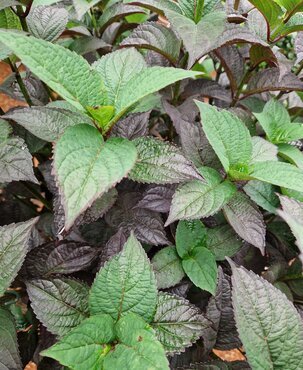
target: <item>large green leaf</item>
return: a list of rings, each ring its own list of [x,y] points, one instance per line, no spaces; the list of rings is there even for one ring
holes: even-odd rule
[[[21,362],[19,354],[17,339],[17,331],[16,331],[14,319],[10,312],[5,310],[4,308],[0,308],[0,370],[23,369]]]
[[[28,250],[28,243],[33,225],[37,222],[36,218],[25,222],[21,222],[16,224],[12,224],[5,226],[0,226],[0,267],[1,265],[0,274],[0,297],[10,285],[16,276],[18,272],[21,267]]]
[[[111,348],[111,346],[107,344],[114,340],[115,336],[114,331],[114,323],[112,318],[108,315],[95,315],[85,320],[78,326],[72,330],[57,343],[51,347],[41,352],[41,355],[53,358],[62,364],[74,370],[101,370],[103,364],[104,358]]]
[[[168,361],[165,355],[164,349],[160,342],[156,338],[153,329],[139,316],[133,313],[121,318],[115,326],[115,332],[120,343],[116,345],[114,349],[107,355],[104,361],[104,370],[122,369],[125,370],[141,370],[145,369],[160,370],[168,370],[169,368]]]
[[[88,295],[89,289],[87,285],[74,279],[64,278],[56,278],[52,279],[42,279],[28,280],[26,284],[31,305],[37,317],[48,330],[53,334],[62,336],[66,334],[72,329],[80,324],[88,315]]]
[[[275,0],[275,2],[279,4],[282,7],[286,9],[289,13],[294,14],[297,12],[299,12],[303,11],[303,4],[301,0]]]
[[[179,148],[169,143],[167,143],[148,137],[144,137],[133,140],[138,152],[138,159],[135,165],[129,175],[131,179],[138,182],[160,184],[170,184],[182,182],[194,179],[202,179],[201,175],[196,170],[190,161],[186,159]]]
[[[302,191],[303,177],[303,170],[293,165],[286,163],[275,161],[267,161],[265,162],[260,162],[253,165],[250,174],[251,178],[257,179],[271,184],[287,188],[298,191]]]
[[[126,139],[118,138],[112,138],[105,142],[97,129],[88,125],[76,125],[67,129],[57,143],[55,148],[54,159],[54,167],[57,180],[63,196],[66,221],[65,222],[66,228],[70,228],[77,217],[91,205],[95,199],[99,197],[124,178],[135,163],[137,155],[135,146],[131,142]]]
[[[228,201],[232,197],[236,190],[236,188],[229,180],[223,180],[217,171],[211,168],[205,167],[201,167],[199,170],[200,174],[202,175],[206,182],[195,180],[178,186],[178,187],[173,197],[170,212],[166,224],[167,225],[177,220],[188,219],[197,219],[210,216],[219,211]]]
[[[251,271],[247,271],[244,267],[237,267],[232,263],[233,302],[235,317],[240,337],[243,343],[248,360],[251,366],[254,370],[275,369],[280,369],[295,370],[303,368],[303,327],[301,318],[293,305],[284,294],[267,281],[257,275]]]
[[[169,246],[162,249],[156,253],[151,262],[156,276],[157,284],[158,289],[165,289],[173,286],[179,283],[185,275],[182,265],[181,260],[174,246]]]
[[[202,126],[207,138],[220,160],[227,173],[231,169],[236,169],[240,171],[242,166],[244,168],[249,164],[252,154],[252,144],[249,131],[242,121],[235,115],[225,110],[219,111],[214,107],[208,104],[197,101],[195,102],[199,108],[201,116]]]
[[[103,84],[100,75],[95,71],[91,70],[90,66],[86,60],[79,55],[64,48],[46,41],[27,36],[23,34],[0,30],[0,41],[12,50],[32,72],[61,96],[76,107],[81,110],[88,106],[100,105],[104,103],[106,98]]]
[[[272,29],[278,25],[283,14],[283,12],[280,6],[274,1],[276,0],[265,0],[267,1],[259,0],[249,0],[249,2],[253,4],[262,14],[266,20],[270,29]]]
[[[199,220],[195,220],[191,221],[179,221],[176,232],[176,246],[178,254],[182,258],[188,256],[193,249],[198,246],[206,246],[206,239],[207,231],[203,223]]]
[[[157,308],[153,321],[151,325],[155,329],[157,337],[169,354],[177,353],[192,345],[195,342],[201,337],[206,328],[210,325],[207,319],[202,314],[198,308],[187,300],[178,296],[165,293],[159,293],[158,297]]]
[[[111,315],[115,320],[126,314],[132,312],[142,316],[146,321],[150,321],[153,316],[156,304],[157,289],[155,277],[148,259],[144,250],[132,233],[124,246],[122,252],[113,257],[99,272],[96,277],[91,289],[89,302],[91,314],[105,313]]]
[[[271,184],[256,180],[251,180],[245,185],[243,189],[248,196],[259,206],[268,211],[275,214],[277,209],[279,205],[279,200],[276,194],[276,188]]]

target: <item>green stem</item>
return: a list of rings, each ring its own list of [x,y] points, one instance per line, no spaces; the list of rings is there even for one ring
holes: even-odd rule
[[[25,86],[19,71],[17,67],[13,61],[12,62],[10,58],[8,58],[8,61],[10,66],[12,70],[15,74],[17,82],[24,97],[28,105],[32,107],[33,103]]]
[[[230,106],[233,107],[238,103],[240,96],[241,95],[243,86],[246,84],[250,77],[250,75],[253,70],[252,68],[249,68],[243,77],[238,87],[236,94],[233,99]]]

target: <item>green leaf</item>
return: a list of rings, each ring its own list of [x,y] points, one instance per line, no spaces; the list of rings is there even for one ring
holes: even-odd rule
[[[105,142],[99,132],[93,127],[86,125],[76,125],[67,129],[57,143],[55,148],[54,159],[54,167],[57,180],[63,196],[66,221],[65,219],[65,225],[68,230],[71,227],[76,218],[83,212],[99,197],[124,178],[135,163],[137,155],[135,146],[130,141],[120,138],[112,138]]]
[[[205,247],[196,246],[189,252],[188,256],[185,256],[182,260],[182,265],[185,272],[192,282],[198,287],[209,292],[214,295],[216,290],[217,276],[217,268],[215,256]]]
[[[160,184],[170,184],[182,182],[194,179],[202,179],[201,175],[196,170],[190,161],[186,159],[179,148],[169,143],[165,142],[149,137],[144,137],[133,140],[138,152],[138,159],[135,165],[129,174],[129,178],[138,182]]]
[[[201,116],[202,126],[207,138],[220,160],[224,168],[227,172],[233,168],[248,165],[252,156],[252,144],[249,131],[242,121],[235,115],[225,110],[219,111],[211,105],[195,101],[200,111]]]
[[[273,160],[278,160],[277,156],[278,150],[277,146],[258,136],[256,138],[256,136],[251,138],[253,147],[251,162],[249,163],[253,164],[257,162],[263,162]]]
[[[113,351],[109,352],[104,361],[104,370],[120,369],[127,370],[140,370],[144,369],[161,370],[169,370],[169,365],[163,348],[160,342],[156,338],[153,330],[141,317],[132,313],[121,318],[115,326],[115,330],[120,344],[116,345]]]
[[[189,54],[188,67],[192,67],[201,57],[217,47],[217,39],[224,32],[226,23],[226,16],[225,12],[217,11],[212,12],[203,17],[197,24],[192,20],[183,15],[171,10],[166,10],[165,13],[174,30],[182,40],[186,49]]]
[[[172,30],[162,25],[155,22],[145,22],[144,24],[140,25],[126,38],[122,41],[121,46],[133,46],[138,48],[149,49],[155,51],[159,53],[165,57],[175,65],[178,60],[181,46],[181,42],[173,32]]]
[[[289,13],[294,14],[297,12],[299,12],[303,11],[303,5],[302,0],[275,0],[275,2],[279,4],[282,7],[286,9]]]
[[[176,251],[176,247],[172,246],[169,246],[164,248],[157,252],[151,261],[153,269],[155,273],[157,284],[158,289],[165,289],[173,286],[179,283],[185,275],[182,267],[181,260],[178,255]]]
[[[14,13],[12,9],[8,7],[9,8],[7,8],[0,10],[0,28],[9,29],[15,29],[22,30],[22,27],[18,16]]]
[[[146,321],[150,321],[153,317],[156,304],[156,300],[157,290],[155,277],[148,259],[144,250],[132,233],[123,248],[122,252],[113,257],[99,272],[96,277],[91,289],[89,301],[90,309],[91,314],[105,313],[111,315],[115,320],[128,313],[133,312],[143,317]]]
[[[260,162],[253,165],[250,174],[251,178],[257,179],[271,184],[291,189],[293,190],[302,191],[303,177],[303,170],[293,165],[286,163],[275,161],[267,161],[265,162]]]
[[[251,244],[258,248],[264,255],[266,229],[262,214],[257,208],[249,199],[246,195],[240,192],[237,192],[224,208],[224,213],[227,220],[239,236],[246,241]]]
[[[200,22],[203,12],[204,0],[180,0],[178,3],[181,9],[183,14],[188,18],[192,20],[196,23]]]
[[[200,167],[199,170],[200,174],[202,175],[206,182],[195,180],[178,186],[178,187],[173,197],[170,212],[166,224],[167,225],[177,220],[188,219],[197,219],[210,216],[216,213],[226,204],[236,191],[236,188],[230,181],[222,179],[218,172],[211,168],[205,167]]]
[[[78,21],[79,19],[80,21],[87,11],[100,2],[100,0],[89,0],[91,1],[83,0],[72,0],[76,13]],[[39,1],[37,2],[42,3],[40,2],[44,3],[41,5],[50,5],[49,2],[54,3],[55,3],[59,0],[33,0],[35,1]],[[46,4],[44,4],[45,1],[48,3]]]
[[[13,131],[11,125],[9,123],[2,119],[0,119],[0,144],[6,140],[12,132]]]
[[[18,272],[21,267],[28,250],[28,244],[32,228],[37,221],[37,217],[28,221],[9,225],[0,227],[0,263],[1,267],[0,274],[0,297],[14,280]]]
[[[33,171],[32,157],[23,139],[16,137],[12,137],[0,143],[0,183],[6,183],[14,181],[30,181],[34,183],[38,183]]]
[[[279,199],[275,193],[277,189],[273,185],[256,180],[252,180],[245,185],[243,189],[248,196],[259,206],[265,210],[271,213],[275,214],[277,209],[279,205]]]
[[[181,14],[181,10],[178,4],[170,0],[137,0],[136,3],[137,5],[150,10],[153,12],[163,15],[166,10],[171,10],[173,11]]]
[[[182,351],[193,344],[201,337],[205,330],[210,324],[207,319],[203,316],[201,311],[187,300],[178,296],[165,293],[159,293],[158,297],[157,308],[153,321],[151,325],[155,330],[157,338],[162,344],[167,352],[171,355]]]
[[[51,347],[41,352],[42,356],[50,357],[58,361],[63,365],[71,368],[74,370],[99,370],[104,367],[102,366],[105,357],[112,347],[107,344],[114,340],[115,336],[114,331],[114,323],[112,318],[108,315],[95,315],[85,320],[78,326],[72,330],[57,343]]]
[[[4,308],[0,308],[0,367],[2,370],[17,369],[22,369],[23,367],[20,359],[17,340],[17,331],[16,331],[14,319],[10,312],[5,310]]]
[[[279,144],[278,146],[278,150],[279,156],[290,163],[295,165],[302,170],[303,170],[303,155],[301,151],[296,147],[289,144]]]
[[[74,279],[62,278],[56,278],[52,279],[41,279],[29,280],[26,282],[28,295],[31,302],[31,305],[37,317],[50,332],[56,335],[62,336],[66,334],[72,329],[80,324],[88,315],[88,295],[89,289],[87,285]]]
[[[106,106],[102,106],[88,107],[86,108],[88,112],[89,112],[93,119],[95,119],[102,130],[106,132],[108,128],[108,124],[114,116],[115,110],[114,106],[109,105]]]
[[[242,243],[237,236],[233,229],[228,225],[222,225],[211,229],[207,229],[206,247],[212,252],[215,257],[216,261],[221,261],[225,260],[225,257],[231,257],[237,253],[242,247]]]
[[[266,103],[261,113],[254,113],[260,124],[264,130],[267,136],[270,141],[276,144],[281,143],[286,143],[290,141],[299,139],[303,138],[303,125],[298,123],[291,122],[287,109],[281,103],[274,99],[273,99]]]
[[[207,235],[206,228],[200,220],[196,220],[192,221],[179,221],[176,232],[176,246],[178,254],[182,258],[188,256],[193,249],[198,246],[206,246],[206,233]]]
[[[257,275],[251,271],[247,271],[244,267],[237,267],[232,263],[233,304],[237,326],[249,363],[254,370],[273,369],[285,369],[294,370],[302,368],[303,364],[303,327],[301,318],[293,305],[284,294],[267,281]]]
[[[84,110],[83,107],[90,106],[99,105],[105,102],[106,97],[102,81],[100,75],[95,71],[91,70],[90,66],[86,60],[77,54],[68,50],[58,45],[52,44],[46,41],[27,36],[22,34],[0,30],[0,41],[12,50],[33,73],[63,98],[80,110]]]
[[[249,2],[253,4],[262,14],[266,20],[271,30],[275,27],[281,22],[281,18],[283,14],[283,12],[279,5],[273,0],[265,0],[267,1],[259,0],[249,0]]]
[[[4,118],[13,120],[30,132],[41,139],[47,141],[57,141],[64,132],[67,127],[83,123],[92,125],[92,121],[85,115],[80,112],[73,112],[66,109],[44,106],[46,107],[36,107],[16,109],[6,114]]]

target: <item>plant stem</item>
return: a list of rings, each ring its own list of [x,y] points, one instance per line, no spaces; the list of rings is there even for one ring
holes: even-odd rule
[[[25,18],[28,13],[26,15],[26,12],[24,13],[21,5],[19,5],[15,8],[17,9],[17,14],[20,20],[22,27],[22,29],[26,32],[28,32],[28,28],[27,25],[26,20]]]
[[[283,23],[286,24],[290,19],[299,9],[303,4],[303,1],[302,1],[296,5],[290,12],[286,13],[286,17],[284,18]]]
[[[28,105],[32,107],[33,103],[26,88],[19,71],[17,67],[13,61],[12,62],[10,58],[8,58],[8,61],[11,68],[14,73],[15,73],[17,82],[24,97]]]
[[[249,68],[245,74],[244,75],[238,87],[236,94],[233,99],[230,106],[233,107],[236,105],[239,100],[242,90],[243,87],[247,82],[250,77],[250,75],[253,70],[252,68]]]

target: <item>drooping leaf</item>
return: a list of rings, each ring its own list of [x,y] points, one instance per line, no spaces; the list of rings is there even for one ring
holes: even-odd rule
[[[68,20],[68,13],[67,9],[48,6],[39,6],[33,8],[30,12],[27,18],[27,25],[29,30],[31,34],[37,38],[40,38],[45,40],[51,42],[57,39],[63,32],[67,24]]]
[[[133,313],[129,313],[129,314],[121,318],[115,326],[115,330],[120,343],[105,357],[104,364],[104,369],[115,369],[138,370],[150,368],[156,370],[168,370],[169,368],[167,359],[165,355],[164,349],[160,342],[156,338],[153,329],[139,316]]]
[[[31,305],[37,317],[51,333],[61,336],[66,334],[72,329],[78,326],[88,315],[88,295],[89,289],[87,285],[79,281],[66,278],[55,278],[53,279],[39,279],[29,280],[26,282],[28,295],[31,302]]]
[[[251,271],[247,271],[244,267],[237,267],[232,263],[233,277],[232,275],[233,291],[233,303],[238,330],[246,352],[248,360],[253,369],[277,368],[297,369],[302,367],[303,329],[302,321],[298,313],[286,296],[271,284]]]
[[[31,231],[34,225],[38,220],[35,218],[28,221],[9,225],[0,227],[0,261],[1,265],[0,276],[0,294],[1,296],[10,285],[13,281],[17,274],[23,262],[25,257],[28,250],[28,245]]]
[[[162,25],[155,22],[146,22],[143,24],[138,26],[131,34],[131,35],[124,39],[120,45],[123,46],[133,46],[140,49],[149,49],[158,52],[164,56],[173,63],[177,62],[179,55],[181,43],[180,41],[173,32],[173,31],[167,28]]]
[[[0,143],[0,182],[2,183],[16,181],[30,181],[34,183],[38,182],[34,174],[33,170],[32,161],[32,157],[23,139],[16,137],[12,137]]]
[[[41,355],[53,358],[62,364],[76,370],[99,370],[102,366],[105,357],[111,348],[111,346],[107,344],[114,340],[115,336],[114,331],[114,320],[108,315],[95,315],[86,319],[78,326],[72,330],[57,343],[51,347],[41,352]]]
[[[146,321],[150,321],[153,316],[156,303],[156,281],[149,261],[144,250],[136,239],[132,233],[126,243],[121,253],[113,257],[99,272],[96,277],[91,289],[89,302],[91,314],[105,313],[111,315],[115,320],[126,314],[132,312],[142,316]]]
[[[42,107],[21,108],[8,112],[4,118],[15,120],[20,125],[33,134],[43,140],[52,142],[53,141],[57,141],[64,132],[67,127],[79,124],[88,124],[92,125],[92,121],[85,115],[80,112],[74,112],[64,109],[46,106]]]
[[[15,326],[14,318],[9,311],[4,309],[5,308],[0,308],[0,368],[4,370],[15,369],[21,369],[22,367],[21,361],[18,348],[17,337],[17,332]]]
[[[199,309],[188,301],[178,296],[165,293],[159,293],[158,297],[157,308],[153,321],[151,325],[155,330],[157,338],[162,344],[168,354],[178,353],[184,351],[186,347],[190,346],[199,339],[209,324],[208,320],[204,317]]]
[[[80,56],[58,45],[52,44],[46,41],[26,36],[22,34],[0,30],[0,41],[12,50],[32,72],[66,100],[77,108],[81,110],[88,106],[100,105],[104,102],[106,97],[101,79],[97,72],[92,71],[87,61]]]
[[[170,144],[149,137],[141,138],[133,140],[138,152],[138,158],[137,162],[129,174],[129,178],[138,182],[161,184],[170,184],[182,182],[194,179],[202,179],[200,174],[195,169],[191,163],[183,155],[179,148]]]
[[[227,220],[239,236],[246,241],[251,244],[258,248],[264,255],[265,241],[265,236],[266,230],[265,225],[262,214],[246,195],[240,192],[237,192],[224,208],[224,213],[227,219]]]
[[[227,180],[223,180],[217,171],[211,168],[205,167],[200,167],[199,170],[206,182],[196,180],[180,185],[177,189],[173,197],[169,216],[166,222],[166,226],[176,220],[183,220],[196,219],[213,215],[221,209],[229,200],[232,197],[236,190],[235,186]]]
[[[64,198],[65,219],[65,225],[67,229],[71,227],[76,218],[92,204],[94,200],[106,192],[124,177],[134,165],[137,155],[135,147],[131,142],[121,138],[113,138],[105,142],[99,132],[93,127],[86,125],[77,125],[66,130],[58,142],[55,148],[54,161],[54,167],[58,183]]]
[[[233,168],[248,165],[252,155],[252,145],[250,135],[248,130],[242,121],[238,117],[227,111],[219,111],[210,105],[196,101],[196,103],[199,108],[201,115],[202,126],[207,138],[220,160],[226,171]]]
[[[158,289],[164,289],[169,288],[179,283],[185,275],[182,265],[181,260],[178,255],[174,246],[169,246],[164,248],[157,252],[151,261],[157,282]]]

